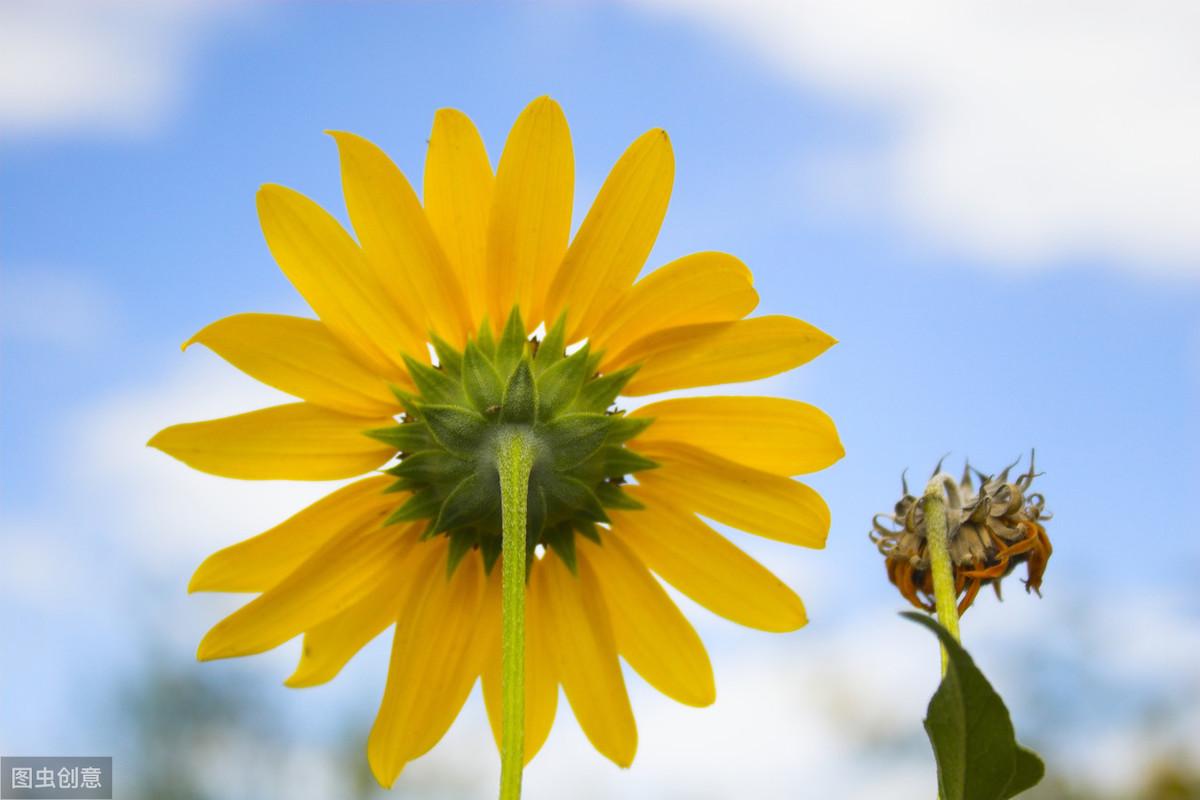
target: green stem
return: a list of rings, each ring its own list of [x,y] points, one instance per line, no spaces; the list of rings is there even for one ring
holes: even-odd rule
[[[529,477],[533,464],[533,449],[524,431],[515,429],[505,432],[498,443],[497,461],[501,490],[503,534],[502,545],[502,669],[501,800],[516,800],[520,799],[524,756],[524,704],[526,552],[527,501]]]
[[[943,486],[950,491],[953,498],[957,488],[952,479],[942,473],[931,479],[926,488],[923,500],[923,506],[937,617],[940,623],[956,640],[960,639],[957,596],[948,546],[946,503],[943,493]],[[943,646],[941,652],[942,674],[946,673],[948,654]]]

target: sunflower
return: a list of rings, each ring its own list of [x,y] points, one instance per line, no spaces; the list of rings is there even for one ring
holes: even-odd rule
[[[394,624],[389,677],[367,747],[371,769],[384,786],[438,742],[455,719],[478,678],[497,742],[501,732],[501,505],[495,458],[497,432],[520,430],[532,442],[526,533],[524,759],[531,760],[550,734],[561,687],[591,745],[622,767],[632,763],[638,738],[619,657],[655,688],[681,703],[705,707],[716,698],[711,664],[698,636],[658,579],[719,615],[757,630],[793,631],[807,622],[803,603],[787,586],[701,518],[794,545],[822,548],[829,528],[829,510],[817,492],[790,477],[826,468],[844,454],[833,421],[814,406],[775,397],[717,396],[663,399],[624,413],[618,398],[765,378],[803,364],[828,349],[834,339],[805,322],[785,316],[746,317],[759,302],[749,270],[734,257],[713,251],[687,255],[638,278],[663,222],[674,176],[673,148],[662,129],[644,133],[622,154],[571,240],[574,163],[567,122],[556,102],[540,97],[518,116],[494,173],[479,134],[467,116],[447,108],[436,113],[425,165],[423,203],[384,152],[359,136],[334,132],[353,237],[315,202],[288,188],[267,184],[257,194],[260,220],[271,254],[318,318],[243,313],[217,321],[191,337],[244,372],[300,400],[227,418],[177,425],[159,432],[149,444],[201,471],[232,478],[329,481],[357,478],[272,529],[213,554],[199,566],[188,589],[258,595],[209,631],[198,648],[201,660],[256,654],[303,635],[301,660],[286,685],[303,688],[329,681],[367,643]]]

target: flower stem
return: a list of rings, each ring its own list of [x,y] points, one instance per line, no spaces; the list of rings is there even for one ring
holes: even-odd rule
[[[950,493],[952,502],[957,496],[957,487],[949,476],[940,473],[932,478],[926,488],[923,499],[923,505],[937,617],[940,623],[956,640],[960,639],[957,595],[948,547],[946,501],[943,495],[944,486]],[[942,674],[946,672],[948,656],[943,646],[941,652]]]
[[[501,800],[520,800],[522,773],[524,761],[524,703],[526,559],[527,498],[530,472],[533,465],[533,448],[524,431],[513,429],[504,433],[498,442],[497,461],[501,490],[503,539],[502,548],[502,669]]]

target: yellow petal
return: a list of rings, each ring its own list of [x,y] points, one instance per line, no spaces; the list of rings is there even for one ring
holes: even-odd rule
[[[471,120],[455,109],[440,109],[435,116],[425,163],[424,182],[424,202],[426,214],[448,260],[457,273],[474,323],[478,323],[486,312],[485,275],[487,232],[494,178],[484,144]]]
[[[525,684],[525,763],[529,763],[542,747],[549,736],[556,715],[558,696],[558,679],[548,642],[546,611],[553,600],[547,593],[545,571],[540,568],[540,562],[534,561],[531,565],[526,599]],[[494,738],[499,748],[502,736],[503,714],[501,666],[501,636],[495,635],[484,664],[482,677],[483,695]],[[501,624],[500,561],[493,569],[489,585],[491,591],[490,604],[485,610],[484,624],[491,625],[498,631]]]
[[[736,528],[787,543],[816,548],[823,547],[829,530],[830,516],[828,507],[820,495],[808,486],[788,478],[748,468],[688,445],[662,442],[644,446],[641,451],[661,464],[661,468],[638,473],[639,482],[683,509],[695,512]]]
[[[674,157],[669,139],[664,130],[656,129],[644,134],[632,143],[613,168],[575,237],[549,290],[548,316],[555,317],[562,310],[568,310],[568,342],[587,335],[594,326],[630,288],[652,249],[666,212],[674,177]]]
[[[406,495],[382,493],[395,479],[382,474],[358,481],[336,491],[265,532],[211,554],[198,568],[189,582],[188,591],[263,592],[277,584],[320,547],[343,530],[368,524],[373,520],[382,521],[390,511],[404,502]]]
[[[407,535],[396,545],[401,551],[397,560],[388,559],[392,569],[379,573],[376,585],[360,601],[304,633],[301,658],[295,671],[284,683],[291,688],[310,687],[324,683],[334,678],[351,658],[380,633],[395,622],[400,611],[400,601],[404,596],[404,589],[410,583],[414,566],[422,561],[412,555],[418,543],[418,535]]]
[[[789,370],[813,359],[835,342],[831,337],[800,319],[782,316],[766,316],[733,322],[700,324],[670,328],[648,335],[630,345],[611,362],[610,370],[638,363],[642,367],[625,388],[623,394],[635,396],[691,387],[756,380]]]
[[[631,343],[654,332],[668,328],[701,323],[739,320],[755,309],[759,299],[753,285],[751,272],[741,261],[726,253],[702,252],[689,255],[666,264],[637,282],[619,302],[587,332],[593,349],[605,351],[609,356],[617,356]],[[610,357],[601,363],[601,370],[608,370]]]
[[[331,132],[339,147],[344,195],[351,221],[368,258],[393,302],[409,311],[410,320],[416,324],[413,334],[423,345],[432,329],[454,344],[462,343],[470,328],[470,315],[458,277],[450,267],[415,193],[404,175],[384,152],[365,139],[345,132]],[[415,356],[423,356],[424,346],[408,352]]]
[[[786,632],[796,630],[807,623],[803,602],[785,583],[744,552],[688,511],[676,509],[646,486],[627,487],[628,492],[645,505],[644,509],[633,511],[610,510],[612,525],[604,540],[617,539],[627,544],[649,568],[681,592],[711,611],[741,625],[765,631]]]
[[[652,686],[681,703],[694,706],[708,706],[715,700],[715,687],[711,664],[699,636],[658,582],[633,552],[619,538],[606,534],[602,546],[581,538],[579,557],[590,562],[603,589],[619,654]]]
[[[430,551],[417,567],[397,621],[385,693],[368,742],[368,758],[376,778],[385,788],[391,785],[406,763],[428,751],[440,740],[460,710],[481,670],[483,651],[476,637],[486,588],[481,558],[471,554],[463,560],[449,580],[446,576],[446,537],[436,537],[420,546]]]
[[[401,311],[387,296],[363,253],[335,219],[308,198],[282,186],[264,185],[257,195],[259,217],[268,246],[283,272],[338,340],[352,349],[377,373],[392,378],[401,378],[407,375],[400,353],[411,348],[412,339],[407,333],[408,323]]]
[[[354,477],[380,466],[395,454],[394,449],[365,436],[363,431],[393,425],[391,417],[372,419],[341,414],[307,403],[293,403],[212,420],[171,426],[157,433],[148,443],[200,471],[231,478],[253,479],[330,480]]]
[[[282,315],[248,313],[226,317],[203,328],[184,344],[184,349],[195,343],[203,344],[242,371],[264,383],[320,406],[345,413],[378,418],[393,415],[399,411],[399,406],[384,380],[356,359],[320,321]]]
[[[202,661],[254,654],[271,649],[351,607],[372,591],[406,554],[399,541],[406,536],[415,536],[414,526],[378,528],[372,525],[345,530],[331,539],[283,580],[214,626],[201,641],[197,656]]]
[[[549,552],[539,565],[547,572],[550,601],[547,615],[551,646],[562,685],[575,716],[591,744],[603,755],[625,768],[631,765],[637,746],[637,731],[619,662],[611,624],[601,588],[590,566],[582,559],[578,564],[578,575],[573,575],[557,556]]]
[[[491,321],[497,327],[502,326],[513,304],[520,304],[526,323],[533,327],[542,320],[545,295],[566,251],[570,233],[574,183],[573,151],[566,119],[557,103],[546,96],[533,101],[517,119],[505,145],[497,170],[488,230],[486,287]]]
[[[770,397],[726,397],[710,396],[664,400],[639,408],[630,416],[651,418],[655,421],[630,444],[637,449],[654,442],[679,442],[703,449],[748,467],[782,475],[792,475],[812,472],[826,468],[843,456],[844,452],[833,422],[828,415],[811,405],[792,400]]]

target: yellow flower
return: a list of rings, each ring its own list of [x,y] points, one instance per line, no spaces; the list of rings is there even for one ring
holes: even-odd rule
[[[788,587],[699,517],[801,547],[823,547],[830,515],[820,495],[789,476],[824,469],[844,454],[833,422],[807,403],[768,397],[695,397],[656,401],[627,415],[611,408],[616,398],[763,378],[806,363],[834,343],[827,334],[786,315],[745,318],[759,301],[746,266],[726,253],[702,252],[674,260],[636,281],[664,220],[675,164],[666,132],[654,129],[637,139],[619,159],[571,241],[574,170],[571,138],[559,105],[541,97],[519,115],[494,173],[471,120],[455,110],[437,112],[426,158],[423,205],[397,167],[374,144],[337,132],[346,204],[357,241],[315,203],[290,189],[268,184],[257,195],[261,223],[272,255],[319,319],[243,313],[213,323],[192,337],[253,377],[297,397],[300,402],[164,429],[149,443],[201,471],[241,479],[338,480],[389,468],[349,484],[270,530],[212,555],[197,569],[189,590],[257,593],[257,597],[211,629],[198,648],[200,660],[257,654],[303,634],[303,654],[288,686],[310,686],[328,681],[370,640],[395,623],[389,678],[368,746],[370,765],[383,785],[440,741],[479,677],[496,737],[500,734],[500,523],[495,472],[486,455],[490,432],[507,425],[527,426],[539,445],[529,492],[529,569],[526,610],[526,761],[541,748],[553,724],[560,684],[590,743],[620,766],[633,762],[637,735],[618,655],[661,692],[688,705],[707,706],[716,696],[710,662],[698,636],[654,576],[721,616],[766,631],[793,631],[806,623],[804,605]]]

